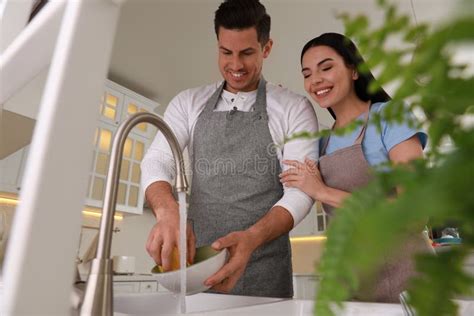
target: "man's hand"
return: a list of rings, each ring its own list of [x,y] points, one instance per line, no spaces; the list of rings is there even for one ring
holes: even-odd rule
[[[179,215],[177,211],[173,213],[171,210],[170,214],[158,220],[156,224],[153,227],[149,235],[146,246],[147,251],[157,264],[162,266],[164,271],[169,271],[171,268],[172,258],[171,254],[175,247],[179,249]],[[196,249],[195,248],[195,236],[191,226],[188,223],[186,236],[187,242],[187,261],[192,265],[194,258]]]
[[[293,226],[293,217],[286,209],[280,206],[275,206],[268,212],[256,223],[244,231],[233,232],[217,240],[211,245],[214,249],[219,250],[225,248],[229,250],[230,256],[229,260],[220,270],[210,277],[204,282],[206,286],[211,286],[213,290],[226,293],[232,290],[244,272],[250,258],[255,249],[280,236],[289,232]]]
[[[150,203],[156,216],[157,222],[153,227],[148,237],[146,245],[146,250],[158,265],[161,265],[164,271],[168,271],[171,269],[172,257],[172,252],[175,247],[179,249],[179,232],[180,220],[178,204],[171,193],[171,186],[167,183],[157,182],[148,187],[146,193],[147,199]],[[187,262],[193,263],[195,252],[195,237],[191,225],[188,224],[186,233],[187,245]],[[159,199],[155,197],[160,197]]]
[[[236,284],[244,272],[251,255],[256,248],[255,245],[255,241],[251,235],[251,233],[247,231],[239,231],[237,232],[233,232],[215,241],[211,246],[216,250],[220,250],[226,248],[228,249],[230,255],[229,260],[221,269],[205,281],[205,285],[211,286],[213,290],[220,292],[228,293]]]

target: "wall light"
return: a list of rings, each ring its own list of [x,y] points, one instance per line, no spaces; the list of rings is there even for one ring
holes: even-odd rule
[[[303,237],[291,237],[290,240],[292,242],[302,242],[319,241],[324,241],[328,238],[325,236],[305,236]]]
[[[17,198],[7,193],[3,194],[3,192],[1,196],[0,194],[0,204],[16,206],[19,202]],[[81,212],[85,215],[101,218],[101,214],[99,209],[89,209],[91,208],[84,210]],[[115,215],[114,218],[116,220],[123,220],[123,216],[121,215]]]
[[[92,209],[87,209],[82,211],[83,214],[86,215],[94,217],[96,217],[100,218],[102,215],[102,214]],[[116,214],[115,216],[114,214],[114,219],[117,220],[123,220],[123,216],[121,215]]]
[[[16,206],[18,204],[18,200],[14,198],[8,197],[0,197],[0,204],[12,205]]]

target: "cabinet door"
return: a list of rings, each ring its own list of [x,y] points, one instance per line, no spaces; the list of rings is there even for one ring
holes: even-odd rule
[[[139,292],[142,293],[146,293],[157,292],[158,285],[156,281],[141,281],[140,284]]]
[[[30,151],[29,152],[30,146],[30,144],[22,149],[22,157],[19,172],[18,171],[17,183],[16,183],[18,191],[21,191],[22,184],[24,180],[23,178],[25,170],[26,164]]]
[[[133,114],[143,112],[151,112],[154,110],[150,106],[139,100],[135,98],[125,95],[122,110],[121,121],[123,121]],[[154,127],[151,125],[146,123],[142,123],[133,128],[131,133],[142,136],[148,139],[152,137]]]
[[[19,183],[21,182],[21,178],[23,173],[22,167],[25,165],[24,160],[26,160],[25,147],[13,153],[0,161],[0,191],[17,194],[20,189]]]
[[[134,214],[142,214],[143,210],[143,202],[144,198],[142,190],[140,186],[140,177],[141,175],[140,164],[148,145],[147,139],[138,135],[134,135],[130,134],[125,143],[121,165],[117,198],[117,210]],[[90,176],[86,202],[87,205],[95,207],[102,207],[105,190],[106,178],[109,166],[112,142],[116,129],[114,125],[104,122],[100,122],[95,134],[94,143],[94,149]]]
[[[313,300],[317,292],[319,285],[319,277],[311,275],[294,275],[293,278],[294,294],[294,298],[296,299]]]
[[[114,294],[121,293],[138,293],[140,289],[140,285],[139,282],[115,282],[117,281],[113,282],[113,288]]]
[[[114,125],[118,125],[121,120],[121,115],[123,110],[124,94],[108,87],[105,87],[99,106],[100,110],[100,120]]]
[[[134,135],[130,134],[125,143],[123,154],[117,198],[118,209],[131,213],[141,214],[143,210],[143,205],[144,197],[140,183],[141,174],[140,163],[147,148],[147,140],[139,135]]]
[[[113,137],[114,133],[116,129],[114,125],[100,121],[96,130],[94,140],[94,147],[92,163],[87,194],[86,204],[95,207],[102,207],[105,190],[105,183],[108,170]]]
[[[89,206],[102,208],[104,195],[113,137],[120,123],[127,119],[131,115],[140,112],[151,112],[156,103],[110,81],[107,81],[100,104],[100,115],[95,135],[93,156],[86,201]],[[128,136],[124,148],[119,180],[117,198],[117,210],[128,213],[137,214],[142,214],[144,197],[140,184],[140,163],[150,143],[155,129],[151,126],[144,123],[135,127]]]

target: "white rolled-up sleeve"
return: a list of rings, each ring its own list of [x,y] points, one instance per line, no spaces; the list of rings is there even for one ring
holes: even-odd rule
[[[318,121],[313,107],[307,98],[303,98],[301,102],[288,108],[288,127],[285,136],[290,137],[294,134],[302,132],[318,132]],[[281,199],[274,205],[283,207],[292,215],[295,227],[310,212],[311,208],[314,203],[313,199],[303,192],[296,188],[292,188],[284,187],[284,193]],[[315,161],[318,157],[318,139],[314,138],[299,138],[286,142],[283,146],[281,160],[297,160],[303,163],[306,157]],[[288,170],[288,166],[281,164],[282,170]]]
[[[157,181],[165,181],[173,185],[176,177],[176,168],[174,158],[168,142],[161,132],[158,131],[152,143],[146,153],[141,163],[141,184],[145,192],[149,185]],[[182,151],[188,145],[190,134],[189,130],[188,115],[185,109],[185,99],[184,92],[176,96],[170,103],[167,108],[164,115],[164,119],[175,135]]]

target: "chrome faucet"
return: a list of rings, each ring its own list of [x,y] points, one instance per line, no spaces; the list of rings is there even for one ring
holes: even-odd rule
[[[99,232],[99,237],[96,256],[92,262],[86,288],[83,302],[81,306],[80,315],[113,315],[112,259],[110,257],[112,237],[112,232],[116,202],[117,193],[123,150],[126,139],[133,127],[140,123],[150,123],[156,127],[163,133],[171,148],[174,158],[176,166],[176,190],[179,192],[185,192],[188,188],[187,178],[185,177],[183,156],[178,141],[168,125],[162,119],[155,115],[150,113],[139,113],[130,117],[120,125],[113,140],[110,162],[108,171],[102,215]]]

